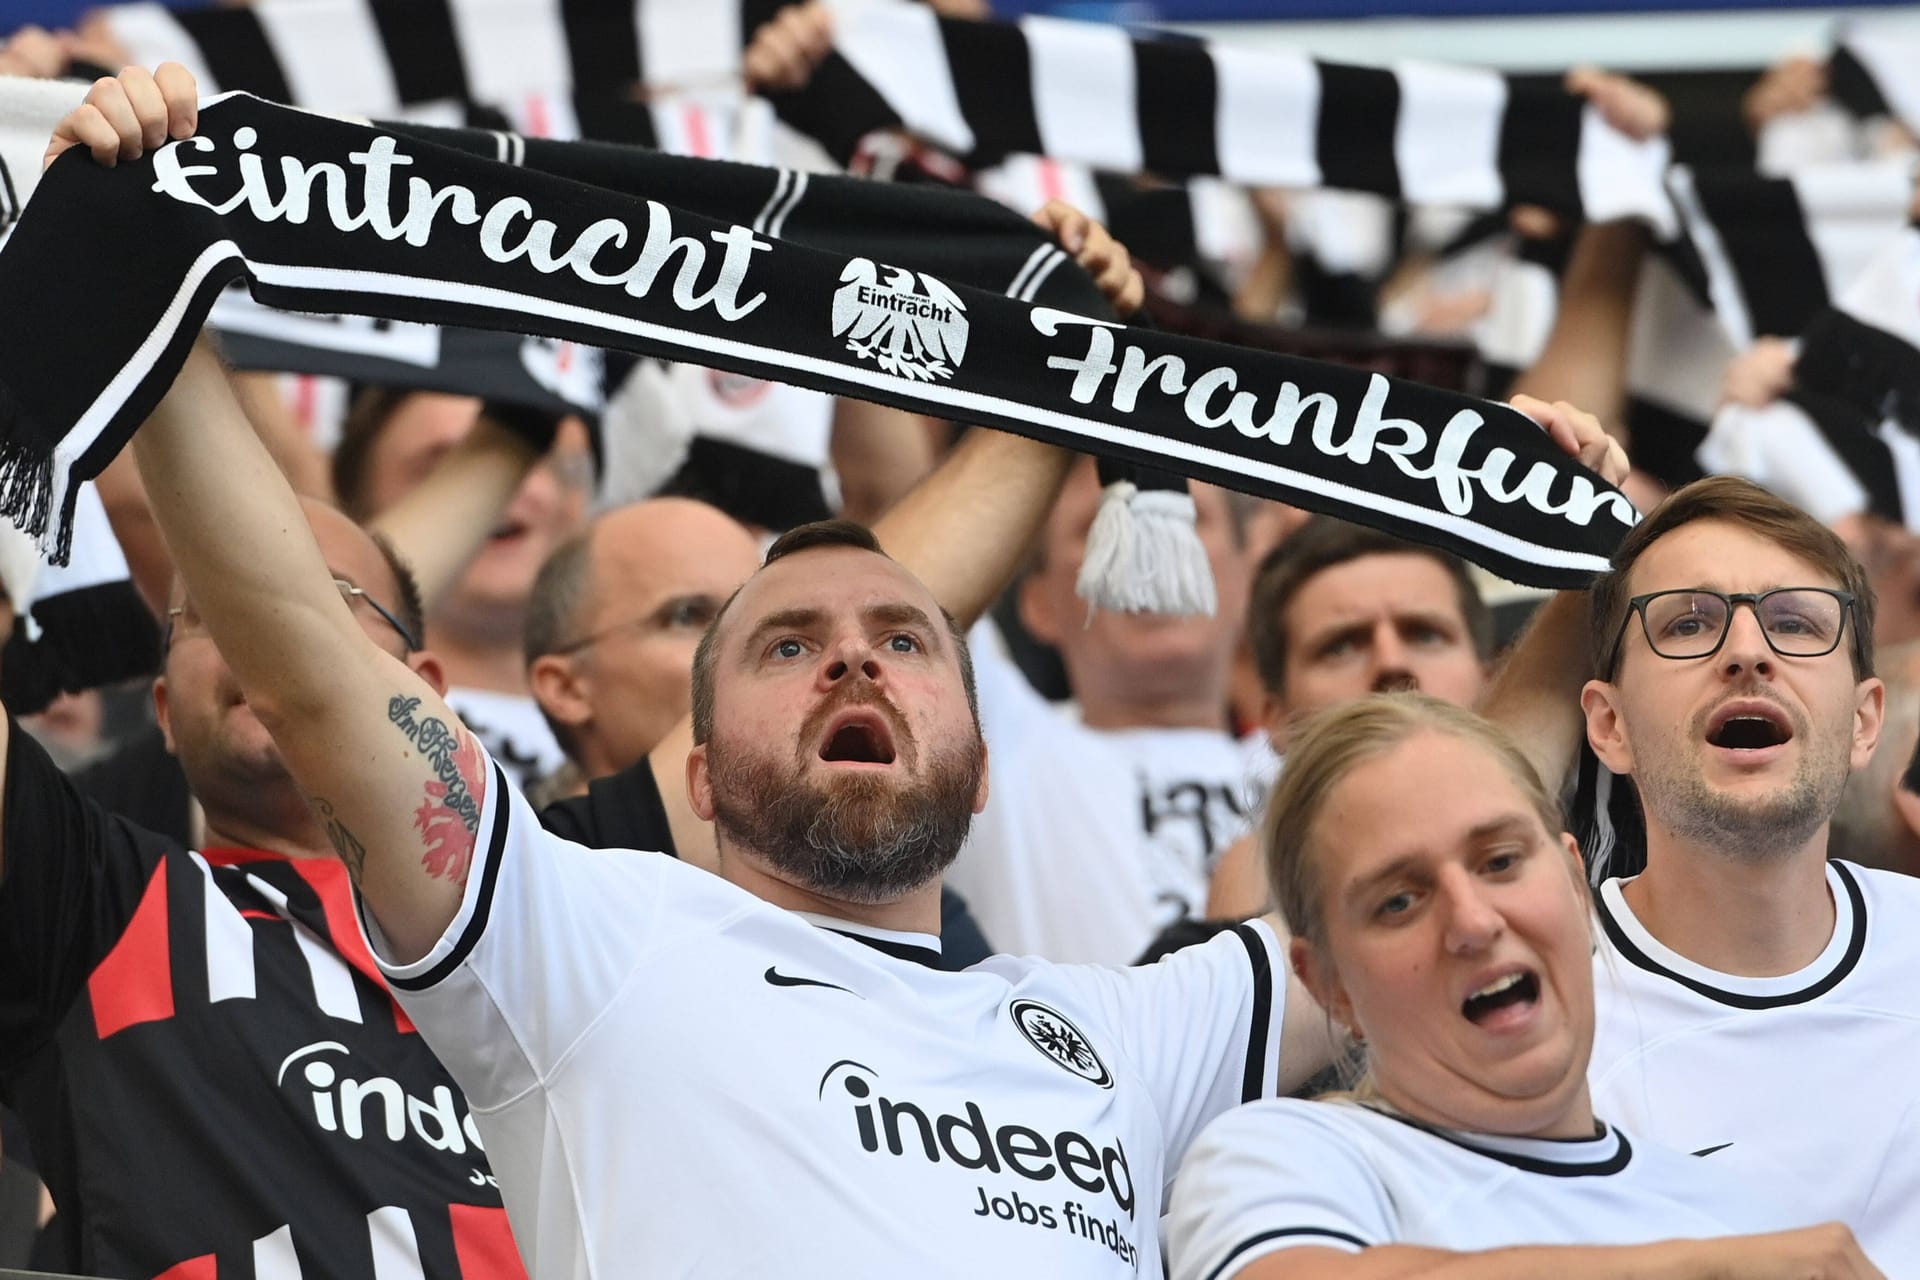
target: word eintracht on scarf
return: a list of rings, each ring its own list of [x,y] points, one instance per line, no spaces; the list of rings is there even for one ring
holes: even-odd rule
[[[1521,582],[1575,586],[1597,572],[1633,517],[1624,499],[1561,452],[1532,422],[1502,406],[1354,370],[1089,320],[917,273],[912,291],[934,305],[897,308],[853,299],[870,316],[835,315],[835,296],[850,282],[901,289],[897,267],[793,244],[669,205],[232,94],[204,106],[198,136],[111,171],[71,154],[54,165],[0,257],[0,296],[37,297],[61,290],[113,302],[74,320],[21,307],[0,312],[0,510],[61,549],[74,485],[102,470],[165,391],[221,286],[239,276],[267,306],[503,329],[631,350],[993,426],[1354,519],[1459,551]],[[912,358],[873,359],[875,343]]]

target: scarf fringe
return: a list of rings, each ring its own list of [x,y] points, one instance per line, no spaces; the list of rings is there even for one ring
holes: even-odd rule
[[[1107,485],[1088,537],[1086,554],[1075,588],[1092,609],[1184,615],[1212,615],[1218,606],[1209,558],[1195,528],[1196,510],[1193,498],[1184,491],[1142,489],[1129,481]]]
[[[71,552],[71,520],[63,518],[51,532],[49,526],[52,515],[54,478],[52,457],[31,443],[16,439],[0,439],[0,517],[7,519],[37,544],[41,552],[56,564],[66,564]],[[0,421],[6,420],[4,406],[0,404]]]

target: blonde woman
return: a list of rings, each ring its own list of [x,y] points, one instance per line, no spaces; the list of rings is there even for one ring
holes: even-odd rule
[[[1578,851],[1528,762],[1501,732],[1469,713],[1420,694],[1369,699],[1331,712],[1297,738],[1262,832],[1277,904],[1292,931],[1291,964],[1331,1017],[1364,1047],[1368,1073],[1354,1091],[1333,1100],[1260,1102],[1223,1115],[1200,1136],[1176,1182],[1168,1228],[1174,1280],[1372,1280],[1455,1277],[1856,1278],[1881,1276],[1843,1225],[1817,1225],[1711,1162],[1646,1144],[1594,1116],[1585,1079],[1594,1027],[1591,918]]]

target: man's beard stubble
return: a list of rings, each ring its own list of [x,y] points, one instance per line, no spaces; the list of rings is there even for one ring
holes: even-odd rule
[[[1738,861],[1761,862],[1786,857],[1802,849],[1835,814],[1851,770],[1849,745],[1843,740],[1826,753],[1814,749],[1815,730],[1799,717],[1793,717],[1794,741],[1803,745],[1803,754],[1792,778],[1782,790],[1755,800],[1721,793],[1707,783],[1697,758],[1683,748],[1656,768],[1634,779],[1648,817],[1678,838]]]
[[[729,842],[751,851],[800,886],[831,899],[869,905],[891,902],[937,878],[954,861],[970,830],[974,800],[983,767],[977,734],[968,744],[930,753],[922,781],[901,784],[880,774],[850,773],[822,784],[798,776],[798,765],[768,756],[736,756],[711,740],[708,747],[716,826]],[[894,727],[897,754],[913,748],[903,720],[880,698],[847,698],[817,711],[809,726],[850,705],[873,705],[884,711]],[[817,742],[817,733],[802,730],[801,742]]]

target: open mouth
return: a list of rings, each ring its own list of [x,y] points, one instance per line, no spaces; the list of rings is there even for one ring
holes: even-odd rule
[[[1721,710],[1709,725],[1707,740],[1713,746],[1736,751],[1757,751],[1784,744],[1793,738],[1793,730],[1785,716],[1771,707],[1745,705]]]
[[[871,709],[849,711],[838,717],[829,725],[819,752],[820,759],[830,763],[891,764],[897,759],[892,733],[884,718]]]
[[[1461,1006],[1463,1015],[1480,1027],[1501,1021],[1504,1011],[1523,1010],[1537,1004],[1539,997],[1539,981],[1531,971],[1521,970],[1508,973],[1492,981],[1468,996]]]
[[[510,519],[505,519],[498,524],[489,532],[489,540],[495,542],[502,542],[519,536],[527,532],[528,526],[522,521]]]

